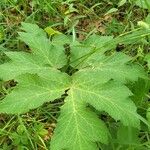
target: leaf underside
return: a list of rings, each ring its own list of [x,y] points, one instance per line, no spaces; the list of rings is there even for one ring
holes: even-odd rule
[[[53,136],[51,142],[51,150],[99,150],[98,144],[101,142],[106,144],[108,140],[109,131],[104,123],[97,114],[93,112],[94,109],[100,112],[105,112],[117,121],[121,121],[123,125],[140,128],[140,123],[135,104],[131,101],[130,97],[132,94],[125,84],[129,81],[135,81],[140,77],[145,77],[143,70],[139,65],[130,64],[131,58],[122,53],[114,53],[107,56],[104,52],[108,50],[105,44],[114,39],[110,36],[93,36],[82,43],[77,42],[72,42],[70,39],[63,35],[57,35],[51,41],[46,37],[46,33],[36,25],[27,23],[23,23],[21,28],[25,31],[19,33],[19,38],[30,47],[30,52],[6,52],[6,55],[10,58],[9,62],[0,65],[0,72],[1,70],[0,78],[6,81],[12,79],[17,81],[17,85],[0,103],[0,113],[4,113],[19,114],[27,112],[31,109],[34,109],[42,105],[43,103],[57,99],[68,90],[68,95],[65,99],[64,104],[61,108],[61,113]],[[64,45],[65,43],[70,44],[70,65],[79,71],[70,76],[66,73],[61,72],[59,69],[66,65],[68,61],[65,52]],[[103,47],[104,49],[94,52],[95,48]]]

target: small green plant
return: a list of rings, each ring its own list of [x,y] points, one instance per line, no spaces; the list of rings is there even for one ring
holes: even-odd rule
[[[0,78],[5,81],[12,80],[16,83],[16,86],[12,88],[4,99],[0,101],[0,113],[15,114],[20,114],[25,113],[40,106],[44,103],[49,101],[54,102],[60,98],[64,100],[64,104],[61,108],[61,113],[58,119],[57,125],[50,143],[50,150],[98,150],[101,143],[107,144],[109,141],[110,134],[107,126],[101,117],[104,113],[110,116],[117,122],[121,122],[124,130],[126,125],[129,127],[140,128],[140,120],[146,122],[137,112],[137,108],[131,99],[132,93],[127,86],[128,83],[136,81],[139,78],[147,78],[142,68],[137,64],[132,63],[132,58],[131,58],[123,53],[113,51],[117,44],[132,44],[150,33],[149,29],[138,29],[134,31],[115,38],[111,36],[99,36],[93,35],[84,41],[79,43],[75,38],[71,39],[71,38],[61,34],[48,38],[44,30],[43,30],[34,24],[22,23],[22,30],[25,32],[19,32],[19,39],[26,43],[30,48],[25,52],[15,52],[9,51],[5,53],[10,60],[6,63],[0,64]],[[11,138],[18,136],[18,133],[15,133]]]

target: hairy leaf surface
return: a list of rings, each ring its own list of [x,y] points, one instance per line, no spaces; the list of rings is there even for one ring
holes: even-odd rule
[[[48,78],[42,78],[36,75],[26,74],[23,76],[18,77],[17,82],[18,80],[19,84],[0,104],[0,112],[2,113],[6,113],[17,114],[24,113],[32,109],[36,108],[40,106],[45,102],[52,101],[56,99],[56,98],[60,98],[60,97],[64,92],[64,90],[68,88],[69,83],[68,83],[66,78],[63,78],[63,81],[62,81],[58,79],[54,81]]]
[[[95,73],[91,68],[91,73],[87,72],[80,71],[76,73],[72,76],[73,80],[72,86],[68,93],[69,96],[67,97],[66,102],[62,108],[62,113],[59,119],[57,127],[51,144],[52,149],[58,149],[81,150],[88,149],[97,150],[98,148],[96,142],[100,142],[105,143],[107,140],[107,131],[102,124],[99,123],[102,121],[97,122],[96,116],[88,115],[89,111],[87,110],[87,106],[92,106],[96,109],[100,111],[100,112],[105,111],[117,121],[120,120],[124,125],[128,126],[139,127],[140,125],[139,118],[136,112],[136,107],[132,101],[129,98],[132,94],[126,86],[120,84],[113,81],[108,82],[108,80],[101,80],[98,74],[97,77]],[[59,146],[57,141],[61,141]],[[88,130],[87,134],[84,133]],[[93,141],[96,144],[92,144]],[[100,137],[97,135],[101,135]],[[90,129],[93,128],[93,130]]]
[[[108,138],[107,135],[108,132],[106,127],[102,121],[98,119],[98,118],[90,109],[86,108],[86,103],[83,101],[78,97],[76,92],[72,89],[68,92],[69,95],[66,100],[66,102],[62,108],[61,112],[61,116],[59,118],[57,127],[53,138],[51,144],[51,149],[54,150],[60,150],[64,149],[73,150],[97,150],[99,149],[96,143],[97,142],[107,143]]]
[[[115,39],[111,36],[93,36],[81,43],[63,35],[58,35],[51,38],[51,40],[46,37],[46,33],[36,25],[27,23],[23,23],[22,28],[25,32],[19,32],[19,38],[29,46],[28,52],[6,52],[6,54],[11,60],[6,63],[0,65],[0,72],[1,70],[0,78],[6,81],[11,80],[17,81],[17,84],[11,91],[0,103],[0,113],[20,114],[36,108],[46,102],[61,98],[61,95],[65,94],[64,104],[61,108],[61,113],[58,119],[58,123],[51,141],[51,150],[99,150],[99,143],[108,143],[109,131],[100,116],[104,113],[115,121],[120,122],[125,126],[128,126],[140,128],[140,123],[139,119],[143,118],[137,114],[137,108],[130,98],[133,95],[126,85],[129,82],[135,81],[139,78],[146,78],[143,70],[139,65],[131,63],[131,58],[124,54],[115,52],[111,53],[107,51],[113,49],[119,41],[120,43],[128,42],[121,36]],[[139,38],[142,32],[136,32],[138,33],[124,36],[135,40]],[[66,45],[68,49],[64,49]],[[63,68],[67,68],[66,70],[61,69]]]
[[[25,40],[26,43],[33,48],[31,52],[8,52],[4,53],[10,58],[10,61],[1,65],[0,66],[0,72],[1,70],[0,78],[6,81],[13,79],[19,83],[12,92],[5,98],[0,103],[0,112],[7,113],[23,113],[28,111],[31,109],[36,108],[41,105],[45,102],[54,100],[61,97],[64,92],[69,86],[69,77],[68,75],[57,70],[57,67],[61,67],[66,61],[64,50],[62,46],[56,45],[53,47],[46,37],[45,32],[36,25],[29,24],[27,23],[23,23],[23,29],[28,33],[20,33],[20,39]],[[32,39],[26,37],[28,36]],[[58,64],[57,66],[54,64]]]
[[[22,29],[26,32],[19,32],[19,39],[20,39],[26,43],[31,49],[32,50],[34,55],[38,56],[44,63],[56,68],[60,68],[65,65],[67,60],[66,59],[64,47],[62,45],[58,45],[57,43],[52,42],[46,37],[46,33],[36,25],[29,24],[25,23],[26,24],[22,23],[23,27]],[[33,31],[35,28],[35,32]],[[28,26],[30,27],[27,27]]]
[[[101,78],[101,80],[105,78],[108,79],[114,79],[123,82],[127,80],[130,80],[134,81],[138,79],[138,77],[143,77],[144,79],[145,75],[143,73],[143,69],[138,65],[130,65],[129,62],[131,59],[130,57],[122,53],[115,53],[109,57],[103,54],[95,53],[93,54],[83,62],[79,63],[80,64],[76,67],[79,68],[83,69],[83,75],[84,74],[84,70],[88,70],[90,72],[91,72],[90,70],[92,68],[92,72],[93,72]],[[91,68],[89,69],[87,68]]]

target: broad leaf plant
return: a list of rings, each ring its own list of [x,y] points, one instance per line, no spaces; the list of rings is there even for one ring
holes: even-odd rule
[[[99,143],[108,144],[110,134],[107,126],[101,118],[101,114],[105,113],[111,117],[117,122],[121,122],[125,126],[140,128],[140,121],[142,117],[137,112],[137,108],[131,99],[132,93],[127,86],[128,82],[133,82],[141,78],[147,78],[142,68],[140,65],[132,63],[132,58],[121,52],[115,52],[114,50],[117,44],[130,44],[135,42],[149,32],[145,29],[139,29],[134,32],[117,37],[92,35],[84,41],[80,42],[62,34],[48,38],[44,30],[34,24],[22,23],[22,32],[19,32],[19,39],[24,42],[29,46],[29,50],[25,51],[8,51],[4,53],[9,57],[9,61],[0,65],[0,78],[5,81],[14,80],[17,84],[10,93],[8,93],[4,99],[0,101],[0,113],[15,114],[22,114],[27,112],[40,106],[46,102],[55,102],[55,100],[61,98],[62,95],[66,94],[57,123],[50,145],[51,150],[99,150]]]

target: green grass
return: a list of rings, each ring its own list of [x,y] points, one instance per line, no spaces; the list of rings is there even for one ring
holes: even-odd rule
[[[81,40],[85,39],[89,36],[94,33],[101,35],[110,35],[117,36],[138,28],[138,21],[146,21],[150,24],[150,19],[147,17],[150,11],[150,8],[148,4],[145,0],[147,9],[141,5],[141,7],[137,6],[134,0],[127,2],[121,6],[118,6],[118,0],[105,0],[101,1],[97,0],[75,0],[77,1],[69,0],[23,0],[1,0],[0,3],[0,64],[7,60],[6,56],[2,52],[8,50],[26,51],[27,47],[18,40],[17,36],[21,22],[37,23],[41,28],[51,27],[55,30],[65,34],[72,35],[76,38],[77,37]],[[58,100],[57,103],[46,104],[43,106],[26,114],[20,116],[0,115],[0,150],[9,150],[13,149],[22,150],[47,150],[49,146],[49,142],[51,138],[59,112],[59,107],[63,104],[63,100]],[[143,60],[146,54],[150,52],[149,41],[150,43],[150,38],[147,36],[147,40],[143,39],[138,43],[132,44],[127,47],[123,45],[118,45],[116,51],[122,51],[134,57],[134,60],[142,65],[146,68],[146,64]],[[110,150],[109,147],[111,145],[114,150],[117,145],[117,150],[145,150],[150,149],[150,133],[144,125],[144,129],[139,134],[141,146],[140,147],[134,146],[118,145],[113,140],[109,146],[103,145],[102,150]],[[150,88],[149,81],[144,81],[144,86],[142,82],[135,83],[144,88],[140,89],[134,89],[135,84],[130,88],[137,94],[139,90],[143,90],[143,94],[132,99],[136,102],[140,110],[145,117],[147,108],[150,104],[146,100],[150,98],[149,91]],[[6,83],[0,80],[0,100],[13,88],[13,81],[9,81]],[[105,118],[111,131],[111,129],[113,124],[110,124],[111,120],[113,122],[111,118]],[[139,106],[139,97],[144,100]]]

